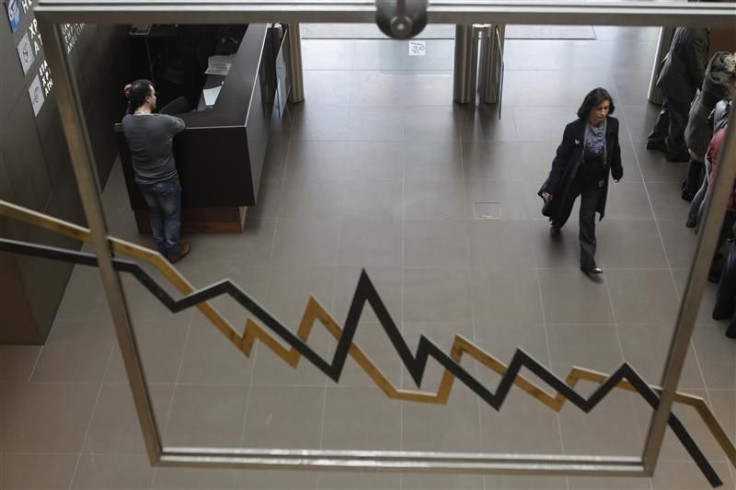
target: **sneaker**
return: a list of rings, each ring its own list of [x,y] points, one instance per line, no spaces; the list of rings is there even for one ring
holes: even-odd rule
[[[177,256],[169,258],[170,263],[174,264],[175,263],[179,261],[188,254],[191,250],[191,246],[190,242],[183,242],[182,244],[180,253]]]

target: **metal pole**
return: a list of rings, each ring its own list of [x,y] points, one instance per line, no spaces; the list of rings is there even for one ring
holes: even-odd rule
[[[650,103],[661,105],[663,101],[663,96],[660,89],[656,85],[657,80],[661,63],[669,50],[676,27],[661,27],[660,30],[658,43],[656,51],[650,79],[647,97]]]
[[[500,65],[503,55],[503,45],[505,26],[504,24],[490,24],[483,27],[481,36],[479,88],[480,95],[482,103],[496,103],[500,100],[501,78],[501,72]]]
[[[662,389],[659,405],[652,419],[643,456],[644,467],[648,474],[653,474],[661,448],[669,417],[682,370],[684,366],[695,321],[701,301],[706,281],[720,232],[729,197],[732,192],[736,175],[736,110],[730,114],[726,138],[721,149],[714,179],[713,193],[706,205],[704,226],[695,249],[693,261],[681,303],[661,385]]]
[[[474,102],[474,90],[471,90],[471,79],[472,66],[475,65],[475,61],[472,57],[472,51],[473,29],[471,25],[464,25],[456,24],[455,45],[454,70],[453,85],[453,100],[458,103],[466,103],[471,102],[471,94]]]
[[[304,101],[303,69],[302,64],[301,39],[299,23],[290,23],[288,26],[288,43],[289,51],[288,72],[290,88],[289,101],[293,103],[300,103]]]
[[[39,18],[39,27],[44,43],[45,54],[54,80],[57,103],[85,214],[90,230],[105,291],[127,375],[134,399],[149,458],[152,465],[158,464],[162,447],[151,402],[149,398],[135,338],[118,275],[114,269],[101,202],[101,196],[94,158],[84,118],[84,114],[74,72],[64,49],[61,25],[50,23],[43,18]]]

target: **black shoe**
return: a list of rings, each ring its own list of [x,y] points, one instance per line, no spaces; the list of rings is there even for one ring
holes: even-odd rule
[[[726,337],[733,339],[736,339],[736,324],[733,323],[729,325],[729,326],[725,333]]]
[[[686,201],[691,202],[695,196],[695,192],[691,192],[686,189],[684,189],[681,193],[681,198]]]
[[[733,314],[733,307],[720,307],[716,304],[712,313],[712,318],[715,320],[722,320],[727,318],[731,318]]]
[[[685,223],[685,226],[688,228],[695,228],[697,225],[697,218],[688,217]]]
[[[666,144],[664,140],[648,140],[646,145],[646,149],[651,150],[657,150],[661,151],[666,152]]]
[[[581,268],[580,268],[582,272],[588,275],[596,275],[601,274],[603,273],[603,269],[599,268],[599,267],[585,268],[581,266]]]
[[[670,162],[689,162],[690,158],[689,154],[685,153],[679,154],[672,154],[668,153],[666,156],[667,161]]]
[[[561,229],[559,227],[551,226],[550,229],[550,236],[554,238],[555,238],[559,237],[561,233]]]
[[[712,283],[717,284],[720,282],[721,275],[720,273],[713,270],[710,270],[708,274],[707,280]]]

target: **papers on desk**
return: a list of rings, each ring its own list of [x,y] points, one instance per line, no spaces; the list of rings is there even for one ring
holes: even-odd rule
[[[228,73],[232,64],[233,56],[231,55],[226,56],[222,55],[217,55],[209,57],[208,62],[208,67],[204,74],[211,75],[215,75],[226,76]]]
[[[216,101],[221,90],[222,86],[218,86],[211,88],[203,89],[202,94],[204,100],[205,106],[210,107],[214,105]]]

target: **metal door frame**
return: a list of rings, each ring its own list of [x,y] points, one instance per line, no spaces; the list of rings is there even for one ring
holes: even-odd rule
[[[274,22],[293,24],[308,22],[372,23],[375,19],[375,6],[373,0],[156,0],[40,0],[35,10],[44,42],[44,48],[57,91],[56,99],[108,301],[150,460],[153,465],[200,467],[246,467],[316,469],[407,470],[530,474],[652,475],[660,452],[677,385],[682,371],[695,320],[732,183],[736,177],[736,116],[732,114],[712,196],[682,299],[661,385],[661,397],[649,427],[643,455],[639,457],[622,457],[510,454],[462,454],[419,452],[297,450],[282,449],[164,448],[158,432],[127,307],[117,272],[113,268],[111,250],[94,160],[75,75],[64,47],[61,23],[127,24],[142,23],[212,24]],[[732,28],[736,20],[734,4],[661,2],[550,1],[432,0],[428,12],[429,22],[463,25],[478,23],[501,24],[574,24],[640,26],[700,26]]]

